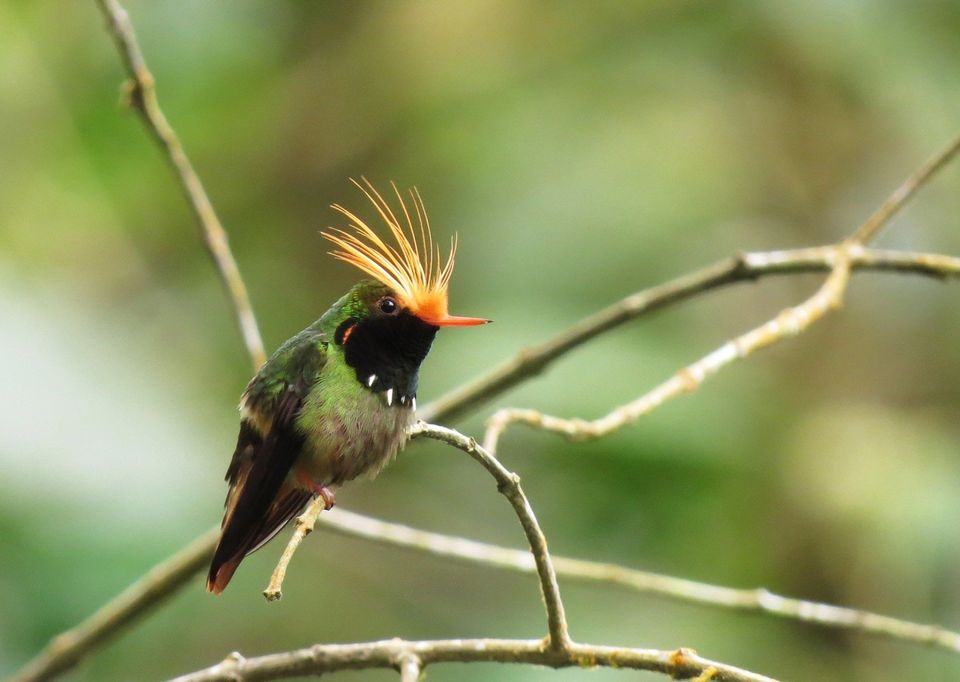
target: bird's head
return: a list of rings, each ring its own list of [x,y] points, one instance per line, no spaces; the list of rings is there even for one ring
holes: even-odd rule
[[[376,390],[395,390],[400,395],[414,395],[416,388],[416,371],[429,349],[436,331],[441,327],[482,325],[490,321],[482,318],[452,316],[448,311],[448,286],[453,269],[456,250],[456,237],[452,241],[449,254],[444,262],[439,246],[434,243],[425,210],[419,194],[415,189],[410,191],[411,211],[397,187],[391,185],[399,203],[397,212],[367,180],[353,183],[366,195],[389,230],[392,241],[384,240],[356,214],[340,205],[332,207],[350,221],[345,229],[333,228],[321,234],[337,247],[331,255],[358,268],[372,278],[360,282],[341,300],[334,338],[336,344],[343,347],[347,361],[356,370],[358,380]]]
[[[370,314],[395,315],[405,311],[433,327],[481,325],[490,321],[482,318],[451,316],[448,312],[448,287],[454,264],[457,244],[455,236],[445,263],[439,247],[433,241],[430,226],[421,198],[416,189],[409,191],[413,206],[413,215],[397,187],[392,185],[399,204],[399,213],[403,219],[402,224],[390,205],[365,178],[363,184],[353,181],[369,200],[389,229],[395,245],[385,241],[353,212],[338,204],[331,206],[350,221],[347,229],[332,228],[322,235],[338,247],[330,255],[355,266],[382,284],[386,292],[369,310]]]

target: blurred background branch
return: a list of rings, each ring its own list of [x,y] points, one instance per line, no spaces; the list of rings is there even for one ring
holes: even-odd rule
[[[78,625],[53,638],[47,646],[12,677],[13,682],[36,682],[53,679],[72,668],[86,656],[115,637],[126,628],[132,625],[138,617],[158,606],[207,567],[219,535],[219,528],[211,530],[156,566]]]
[[[663,284],[636,292],[579,321],[551,339],[520,351],[517,355],[474,380],[454,389],[424,407],[418,414],[426,421],[454,421],[475,410],[525,380],[540,374],[555,360],[590,340],[644,314],[726,285],[754,281],[765,276],[799,274],[832,270],[836,261],[837,245],[765,252],[745,252],[684,275]],[[849,257],[851,269],[913,273],[944,279],[960,276],[960,258],[941,254],[904,252],[863,248],[853,250]]]
[[[233,310],[254,370],[258,370],[266,358],[263,343],[246,287],[230,248],[227,235],[202,184],[174,130],[167,120],[157,100],[155,80],[144,59],[127,12],[117,0],[97,0],[129,75],[129,81],[124,85],[128,104],[139,114],[145,125],[164,151],[176,174],[187,200],[196,216],[203,243],[215,265]]]
[[[859,630],[871,634],[945,649],[955,653],[960,652],[960,634],[937,626],[914,623],[860,610],[783,596],[764,588],[744,589],[715,585],[633,569],[613,564],[554,555],[553,562],[558,576],[566,580],[592,582],[625,588],[638,592],[708,606],[762,612],[784,618],[827,627]],[[318,518],[318,525],[334,532],[440,556],[526,574],[536,574],[536,566],[530,552],[427,531],[366,516],[342,509],[337,509]]]
[[[848,284],[854,258],[862,254],[865,246],[915,195],[930,180],[960,152],[960,134],[902,183],[848,239],[824,250],[824,261],[831,266],[830,275],[816,293],[798,306],[784,310],[771,320],[739,336],[692,364],[680,370],[671,378],[636,400],[620,406],[597,420],[567,419],[528,409],[505,408],[498,411],[489,419],[484,439],[484,447],[492,453],[496,451],[499,438],[511,423],[521,423],[538,429],[560,433],[573,440],[584,440],[602,437],[622,428],[673,398],[697,390],[705,379],[736,360],[744,358],[785,338],[802,332],[832,309],[840,307]],[[597,331],[603,328],[601,323],[593,328]]]

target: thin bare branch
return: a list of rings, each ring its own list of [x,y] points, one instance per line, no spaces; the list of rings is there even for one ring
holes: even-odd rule
[[[410,438],[425,437],[444,442],[468,454],[488,471],[497,483],[498,491],[506,497],[511,504],[527,537],[540,581],[541,592],[545,605],[548,624],[547,648],[563,648],[570,643],[567,624],[556,575],[547,547],[546,539],[520,484],[519,476],[508,470],[494,457],[477,444],[475,440],[449,428],[418,422],[409,431]],[[313,528],[321,511],[324,507],[322,499],[316,498],[298,519],[295,531],[274,571],[270,584],[264,594],[269,601],[278,600],[282,592],[282,582],[289,563],[303,539]]]
[[[419,657],[411,653],[406,653],[400,656],[399,666],[399,670],[401,678],[401,682],[418,682],[422,673],[422,665]]]
[[[853,630],[867,634],[960,652],[960,634],[937,626],[921,624],[865,611],[777,595],[765,588],[743,589],[716,585],[627,568],[619,565],[558,556],[551,556],[557,576],[562,579],[594,584],[615,585],[641,593],[699,605],[770,614],[783,618],[827,627]],[[530,552],[427,531],[350,512],[341,508],[318,518],[319,525],[342,535],[361,538],[469,563],[489,566],[520,573],[536,575],[536,564]]]
[[[182,189],[196,217],[204,244],[215,265],[232,307],[254,370],[258,369],[265,360],[264,347],[245,285],[229,246],[227,235],[200,180],[174,131],[160,107],[156,95],[155,79],[146,64],[127,12],[117,0],[97,0],[111,34],[121,55],[129,77],[126,88],[129,105],[138,113],[149,131],[164,151],[176,174]]]
[[[901,184],[856,231],[851,240],[861,244],[869,243],[885,225],[905,206],[916,193],[960,152],[960,136],[957,136],[953,141],[927,161],[912,175]]]
[[[816,294],[799,305],[781,312],[777,317],[725,344],[715,351],[676,373],[673,377],[646,394],[596,420],[572,419],[553,416],[531,409],[505,408],[497,411],[488,421],[483,444],[491,453],[495,453],[498,440],[509,425],[517,423],[544,430],[562,434],[573,440],[594,439],[618,430],[672,398],[697,389],[705,379],[736,360],[804,330],[832,309],[840,306],[855,262],[866,252],[865,246],[935,174],[960,152],[960,137],[958,137],[904,181],[848,239],[824,250],[823,255],[832,272]],[[718,283],[729,283],[721,275],[728,270],[721,268],[712,275]],[[782,264],[782,259],[775,258],[764,261],[770,265]],[[814,250],[805,250],[808,258]]]
[[[694,650],[680,649],[671,651],[625,648],[573,643],[565,650],[547,649],[542,640],[471,639],[420,641],[392,640],[356,644],[322,644],[295,651],[246,659],[234,653],[224,661],[207,669],[176,678],[175,682],[245,682],[249,680],[271,680],[352,670],[397,668],[398,662],[405,655],[417,656],[422,667],[443,663],[495,662],[509,664],[531,664],[555,668],[578,667],[601,667],[658,672],[676,679],[697,678],[713,668],[712,682],[776,682],[771,678],[700,657]]]
[[[720,261],[662,284],[636,292],[581,320],[544,342],[524,349],[508,360],[477,378],[449,392],[422,408],[417,415],[426,421],[455,421],[522,382],[540,374],[554,361],[599,336],[643,315],[721,287],[736,283],[750,282],[766,276],[799,274],[811,272],[828,272],[833,268],[836,244],[801,249],[743,253]],[[904,252],[863,248],[851,250],[851,269],[910,273],[945,279],[960,277],[960,258],[937,254]]]
[[[533,510],[520,485],[520,476],[506,469],[492,454],[488,452],[474,440],[450,428],[425,423],[421,421],[410,430],[410,438],[425,437],[444,442],[463,451],[483,466],[497,482],[498,491],[507,498],[514,510],[526,535],[536,566],[548,621],[548,633],[547,646],[551,649],[565,649],[570,642],[565,614],[555,571],[547,546],[547,542]]]
[[[267,601],[276,601],[282,598],[282,585],[289,563],[305,537],[312,531],[321,512],[327,508],[326,500],[321,496],[316,496],[310,503],[305,511],[297,517],[294,531],[272,575],[268,586],[263,593]]]
[[[495,454],[500,437],[510,424],[522,424],[543,430],[561,434],[572,440],[589,440],[603,437],[632,423],[672,398],[697,390],[703,382],[726,366],[782,339],[800,333],[840,303],[850,275],[849,256],[838,246],[836,265],[828,278],[815,294],[801,304],[783,311],[773,319],[737,337],[690,365],[680,370],[669,379],[635,400],[619,407],[599,419],[589,421],[577,418],[570,419],[548,415],[533,409],[505,408],[497,411],[489,420],[484,439],[484,448]]]
[[[960,258],[940,254],[874,249],[851,245],[849,249],[851,271],[861,270],[923,275],[937,279],[946,280],[960,276]],[[743,261],[743,269],[755,278],[766,275],[788,275],[831,270],[835,262],[836,244],[817,247],[776,251],[743,253],[739,258]]]

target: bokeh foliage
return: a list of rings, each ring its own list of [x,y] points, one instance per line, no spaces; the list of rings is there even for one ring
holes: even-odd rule
[[[496,325],[441,334],[423,371],[421,403],[614,299],[739,250],[793,247],[832,241],[847,233],[919,162],[957,132],[960,121],[960,6],[953,0],[906,2],[510,2],[499,0],[328,3],[188,2],[128,3],[166,111],[194,160],[228,230],[270,349],[317,317],[357,276],[328,257],[317,230],[337,221],[328,204],[363,205],[348,176],[420,187],[438,235],[460,234],[461,250],[453,286],[454,311],[493,317]],[[121,65],[92,2],[3,2],[0,9],[0,425],[0,675],[10,672],[57,632],[73,624],[166,555],[218,520],[247,361],[191,218],[168,169],[134,117],[118,109]],[[585,446],[522,430],[506,435],[500,453],[521,475],[555,551],[740,586],[756,586],[960,628],[960,434],[955,413],[960,402],[960,287],[893,275],[859,274],[842,314],[734,369],[620,434]],[[267,605],[259,595],[280,549],[276,543],[246,562],[225,596],[215,600],[196,584],[71,675],[74,680],[155,679],[207,665],[234,649],[250,655],[306,645],[387,637],[536,636],[544,631],[534,581],[318,533],[294,561],[281,604]],[[706,655],[787,679],[846,680],[956,679],[960,660],[945,653],[772,620],[679,605],[596,587],[564,585],[574,638],[653,647],[692,646]],[[498,402],[591,417],[631,398],[730,336],[811,292],[818,278],[807,276],[739,286],[657,314],[592,344]],[[343,506],[425,527],[518,546],[523,536],[482,472],[457,452],[418,442],[375,482],[351,486],[338,497]],[[880,242],[889,246],[960,253],[960,171],[953,167],[929,187]],[[430,669],[430,680],[619,679],[618,674],[473,666]],[[345,673],[350,680],[390,680],[389,672]],[[483,414],[460,425],[478,434]]]

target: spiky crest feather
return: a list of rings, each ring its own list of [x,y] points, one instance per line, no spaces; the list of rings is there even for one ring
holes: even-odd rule
[[[409,190],[417,220],[416,228],[403,197],[395,183],[391,183],[404,218],[405,228],[398,219],[390,205],[365,177],[361,182],[351,180],[367,197],[389,228],[397,247],[385,242],[356,214],[336,203],[331,207],[349,219],[353,233],[335,227],[321,235],[340,248],[329,253],[334,257],[355,266],[395,291],[401,303],[415,315],[426,319],[439,320],[447,317],[448,305],[447,291],[454,264],[457,240],[453,237],[449,255],[444,264],[439,246],[434,243],[429,221],[420,195],[416,188]]]

